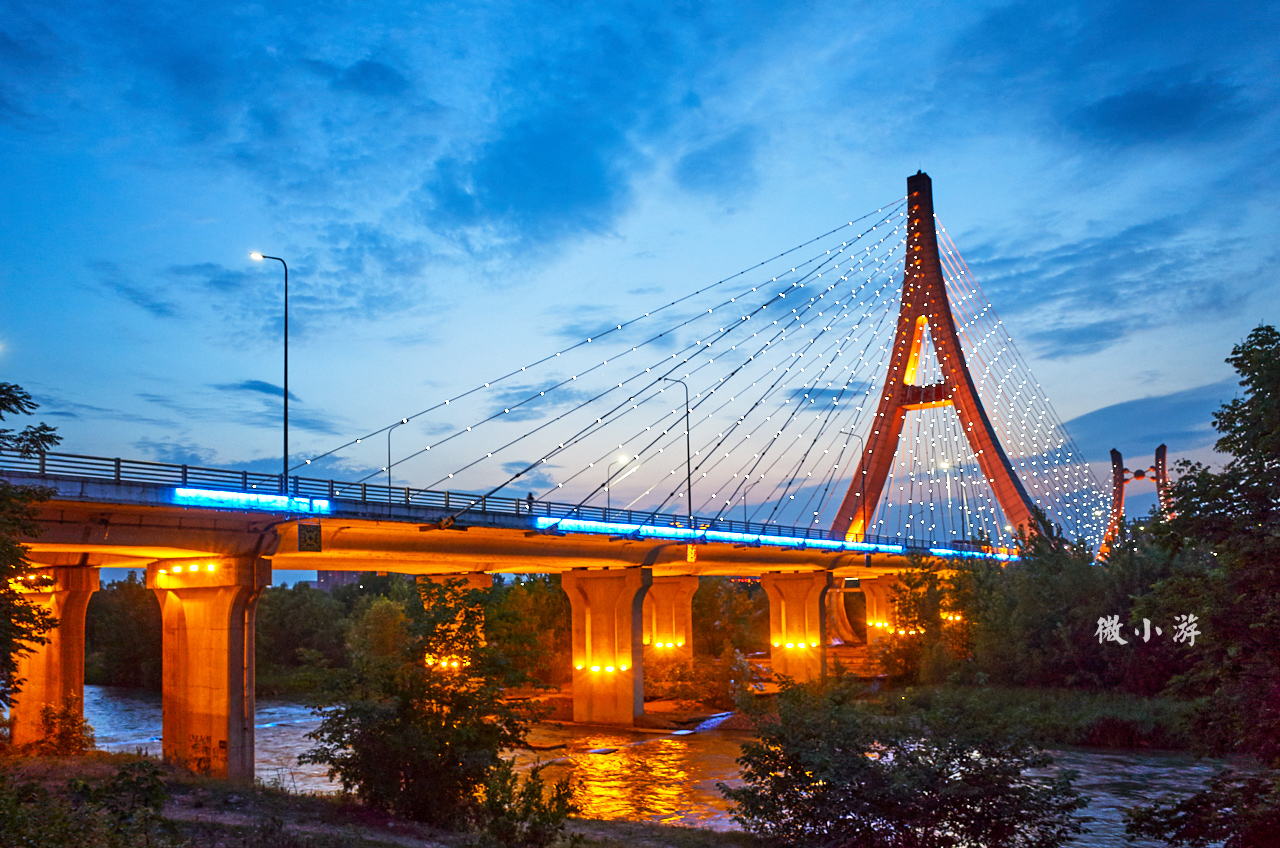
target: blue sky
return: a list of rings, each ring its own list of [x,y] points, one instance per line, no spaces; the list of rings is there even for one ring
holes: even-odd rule
[[[923,168],[933,176],[936,209],[1049,396],[1091,460],[1115,446],[1144,465],[1159,440],[1176,456],[1209,457],[1208,413],[1236,390],[1223,357],[1257,323],[1278,321],[1280,7],[1269,3],[916,3],[425,3],[205,4],[0,2],[0,378],[31,389],[73,452],[275,470],[280,462],[280,268],[248,260],[251,249],[288,258],[291,269],[291,438],[297,452],[320,452],[563,345],[566,339],[718,279],[903,195],[905,176]],[[344,475],[379,465],[377,454],[344,457],[333,473]]]

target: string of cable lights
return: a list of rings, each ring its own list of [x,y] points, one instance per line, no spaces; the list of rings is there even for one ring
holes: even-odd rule
[[[604,508],[725,518],[788,526],[830,527],[876,424],[877,403],[895,340],[905,266],[907,226],[903,202],[895,202],[711,284],[403,418],[429,422],[433,436],[390,461],[399,478],[484,496],[501,492]],[[936,223],[945,283],[961,346],[975,388],[1016,476],[1038,506],[1070,535],[1096,544],[1105,529],[1106,497],[944,228]],[[876,508],[863,532],[925,543],[966,540],[1009,546],[1015,537],[954,408],[927,393],[945,377],[927,330],[913,371],[908,375],[904,425],[882,491],[862,493]],[[354,450],[381,429],[309,459]]]

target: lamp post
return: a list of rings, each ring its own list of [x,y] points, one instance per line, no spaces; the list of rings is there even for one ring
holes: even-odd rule
[[[408,423],[408,418],[403,418],[391,425],[387,431],[387,466],[386,468],[388,480],[388,502],[391,503],[392,496],[391,493],[392,484],[391,435],[393,430],[397,427]]]
[[[686,462],[687,484],[687,511],[690,529],[694,529],[692,514],[691,475],[691,448],[689,391],[687,384],[683,379],[665,377],[661,377],[660,380],[679,383],[684,387],[685,397],[686,448],[687,458]]]
[[[281,483],[283,494],[288,494],[289,449],[288,444],[288,402],[289,398],[288,381],[288,272],[287,263],[281,257],[269,256],[253,251],[249,256],[256,261],[270,259],[281,262],[284,269],[284,325],[283,390],[283,450]]]
[[[859,508],[863,515],[863,522],[862,531],[863,541],[865,541],[867,534],[867,515],[865,495],[865,469],[862,468],[862,461],[865,457],[861,455],[865,453],[865,442],[860,435],[851,431],[842,430],[838,433],[854,438],[858,439],[860,446],[860,460],[855,469],[862,472],[859,476]]]
[[[610,463],[607,470],[606,482],[605,486],[606,494],[606,522],[608,519],[609,512],[611,509],[611,494],[612,466],[616,464],[622,463],[624,467],[626,463],[630,462],[630,458],[626,456],[622,456]]]

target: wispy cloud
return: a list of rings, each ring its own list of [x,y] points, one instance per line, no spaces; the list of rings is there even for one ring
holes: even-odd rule
[[[1115,448],[1127,456],[1150,457],[1159,443],[1167,443],[1172,453],[1186,452],[1213,444],[1218,436],[1211,426],[1213,412],[1239,392],[1239,386],[1233,379],[1185,390],[1111,405],[1065,422],[1065,426],[1090,462],[1107,461],[1110,449]]]
[[[223,384],[216,384],[211,386],[219,391],[230,392],[250,392],[264,394],[277,398],[283,397],[283,388],[269,382],[258,380],[245,380],[237,383]],[[291,391],[288,398],[293,401],[301,400]]]

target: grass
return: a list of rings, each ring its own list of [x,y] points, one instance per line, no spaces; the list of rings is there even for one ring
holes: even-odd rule
[[[1036,744],[1047,746],[1073,745],[1118,748],[1187,749],[1192,747],[1191,719],[1196,703],[1160,697],[1145,697],[1112,691],[938,686],[910,688],[877,696],[879,707],[889,714],[919,714],[924,719],[939,710],[959,710],[1011,732],[1025,733]]]

